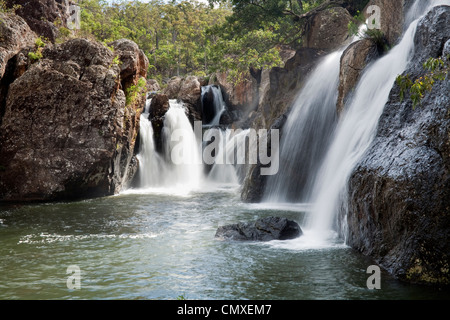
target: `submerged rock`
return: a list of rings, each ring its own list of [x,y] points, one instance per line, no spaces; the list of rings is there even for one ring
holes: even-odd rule
[[[294,239],[302,235],[303,233],[299,225],[294,221],[286,219],[288,218],[272,217],[265,217],[267,218],[262,218],[250,223],[238,223],[219,227],[215,235],[216,238],[228,239],[228,240],[251,241],[287,240]]]

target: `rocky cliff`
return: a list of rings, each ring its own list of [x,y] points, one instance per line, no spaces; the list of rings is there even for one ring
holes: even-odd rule
[[[348,244],[362,252],[373,257],[390,272],[401,279],[413,282],[439,284],[450,284],[450,135],[450,83],[447,78],[444,82],[436,82],[432,92],[427,94],[420,105],[414,109],[410,100],[400,101],[398,87],[394,86],[380,120],[376,138],[370,149],[359,163],[351,177],[349,185],[348,221]],[[425,73],[422,64],[430,57],[445,56],[450,53],[450,7],[444,6],[433,9],[419,24],[415,38],[415,54],[405,73],[417,78]]]
[[[113,42],[114,52],[103,45],[87,39],[73,39],[58,45],[46,44],[42,51],[42,58],[36,60],[29,57],[27,53],[36,50],[34,43],[36,36],[24,23],[23,19],[14,15],[2,16],[1,28],[9,32],[1,35],[8,40],[0,42],[0,57],[4,72],[0,76],[2,88],[1,104],[3,113],[0,130],[0,199],[4,201],[20,201],[70,199],[108,195],[115,193],[126,183],[132,161],[137,132],[140,108],[144,100],[141,95],[131,104],[126,105],[126,89],[136,85],[139,79],[146,76],[148,61],[135,44],[128,40]]]
[[[33,31],[39,35],[44,37],[53,43],[58,36],[60,27],[67,26],[67,21],[69,17],[68,6],[73,1],[63,0],[6,0],[7,7],[17,6],[16,14],[23,18]]]

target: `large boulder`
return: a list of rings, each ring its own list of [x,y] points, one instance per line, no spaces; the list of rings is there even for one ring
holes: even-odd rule
[[[370,39],[364,39],[351,44],[344,52],[341,58],[339,82],[337,105],[337,111],[339,115],[344,108],[346,102],[359,80],[362,72],[368,64],[371,61],[378,56],[377,46]]]
[[[319,11],[312,20],[310,29],[306,37],[306,47],[328,51],[332,51],[343,45],[349,38],[348,25],[352,18],[352,17],[346,9],[342,7],[335,7]]]
[[[27,64],[27,59],[23,51],[24,50],[30,50],[34,48],[37,36],[29,27],[23,18],[12,14],[7,14],[0,12],[0,126],[5,110],[6,98],[10,84],[24,71],[22,67]]]
[[[29,27],[23,18],[12,14],[7,14],[0,12],[0,79],[3,77],[9,60],[23,49],[26,48],[34,48],[37,36]]]
[[[285,218],[275,217],[260,218],[254,222],[233,224],[219,227],[216,232],[215,237],[220,239],[244,241],[260,241],[283,240],[288,240],[300,237],[303,233],[297,222]]]
[[[42,59],[32,65],[9,86],[4,115],[0,130],[0,199],[6,201],[43,201],[61,199],[72,199],[116,194],[127,180],[128,166],[132,158],[137,134],[138,120],[137,106],[125,106],[125,94],[120,88],[120,67],[113,62],[115,55],[106,47],[98,43],[83,39],[74,39],[60,45],[49,45],[45,47]]]
[[[184,102],[194,106],[198,104],[201,94],[201,86],[200,82],[198,78],[194,76],[187,76],[181,84],[179,93],[178,94],[178,99]]]
[[[170,99],[178,99],[178,97],[181,87],[182,81],[183,83],[183,78],[178,76],[175,76],[170,79],[165,87],[162,92],[164,94]]]
[[[44,37],[52,42],[58,37],[59,33],[58,27],[66,26],[69,15],[67,4],[70,2],[63,0],[6,0],[8,7],[19,6],[17,10],[15,10],[16,14],[23,17],[32,30],[40,36]]]
[[[132,86],[136,85],[141,77],[145,78],[147,74],[149,63],[148,59],[144,52],[140,49],[136,43],[130,40],[126,39],[120,39],[115,41],[108,44],[110,47],[114,48],[114,52],[118,57],[120,61],[119,65],[120,69],[120,76],[122,88],[125,93]]]
[[[372,257],[391,273],[400,279],[411,282],[442,285],[450,285],[450,96],[450,81],[436,81],[431,93],[426,94],[421,104],[414,108],[410,99],[400,100],[400,88],[395,85],[379,122],[376,137],[370,148],[359,162],[349,181],[349,197],[347,219],[348,234],[347,239],[349,245],[363,253]],[[439,57],[448,43],[450,32],[450,6],[435,7],[419,24],[415,37],[415,52],[405,73],[413,78],[419,77],[426,73],[422,65],[429,57]]]
[[[183,102],[187,110],[187,115],[192,125],[194,121],[202,121],[201,106],[201,89],[203,80],[198,77],[194,76],[188,76],[184,78],[176,76],[169,80],[166,87],[162,90],[162,94],[166,95],[170,99],[174,99]]]

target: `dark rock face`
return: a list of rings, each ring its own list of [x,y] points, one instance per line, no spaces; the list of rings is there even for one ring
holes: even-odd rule
[[[294,221],[278,217],[269,217],[265,218],[259,219],[251,223],[241,223],[223,226],[218,228],[215,237],[223,239],[243,241],[260,241],[283,240],[295,239],[303,234],[299,225]]]
[[[214,93],[212,87],[207,87],[202,95],[201,101],[202,107],[202,119],[204,123],[209,123],[213,120],[215,115],[214,110]]]
[[[114,194],[119,190],[126,179],[129,164],[133,155],[138,117],[135,106],[125,107],[125,94],[120,88],[120,67],[113,63],[114,54],[101,44],[82,39],[74,39],[60,45],[48,45],[43,52],[44,57],[29,67],[23,74],[10,84],[6,100],[5,113],[0,129],[0,199],[7,201],[41,201],[90,197]]]
[[[400,279],[411,282],[444,285],[450,285],[450,96],[450,84],[448,80],[436,83],[432,92],[427,94],[421,103],[414,110],[410,99],[400,102],[398,86],[394,86],[387,104],[381,117],[376,139],[353,173],[349,182],[348,225],[348,244],[365,254],[372,256],[389,271]],[[435,7],[419,24],[415,38],[415,53],[405,73],[418,78],[426,72],[421,65],[430,57],[438,57],[442,55],[450,33],[450,6]]]
[[[170,106],[169,102],[169,98],[164,94],[156,94],[152,99],[150,106],[149,121],[151,121],[154,134],[155,147],[158,152],[162,152],[163,148],[162,134],[162,130],[164,125],[164,120],[166,112],[168,111]]]

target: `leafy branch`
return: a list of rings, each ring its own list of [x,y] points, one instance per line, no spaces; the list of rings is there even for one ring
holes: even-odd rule
[[[429,71],[429,72],[413,81],[410,75],[399,75],[396,80],[396,82],[400,88],[400,101],[404,101],[405,93],[408,93],[413,103],[413,109],[422,101],[426,92],[431,92],[436,81],[444,81],[450,71],[450,54],[445,58],[430,58],[423,64],[423,68]]]

